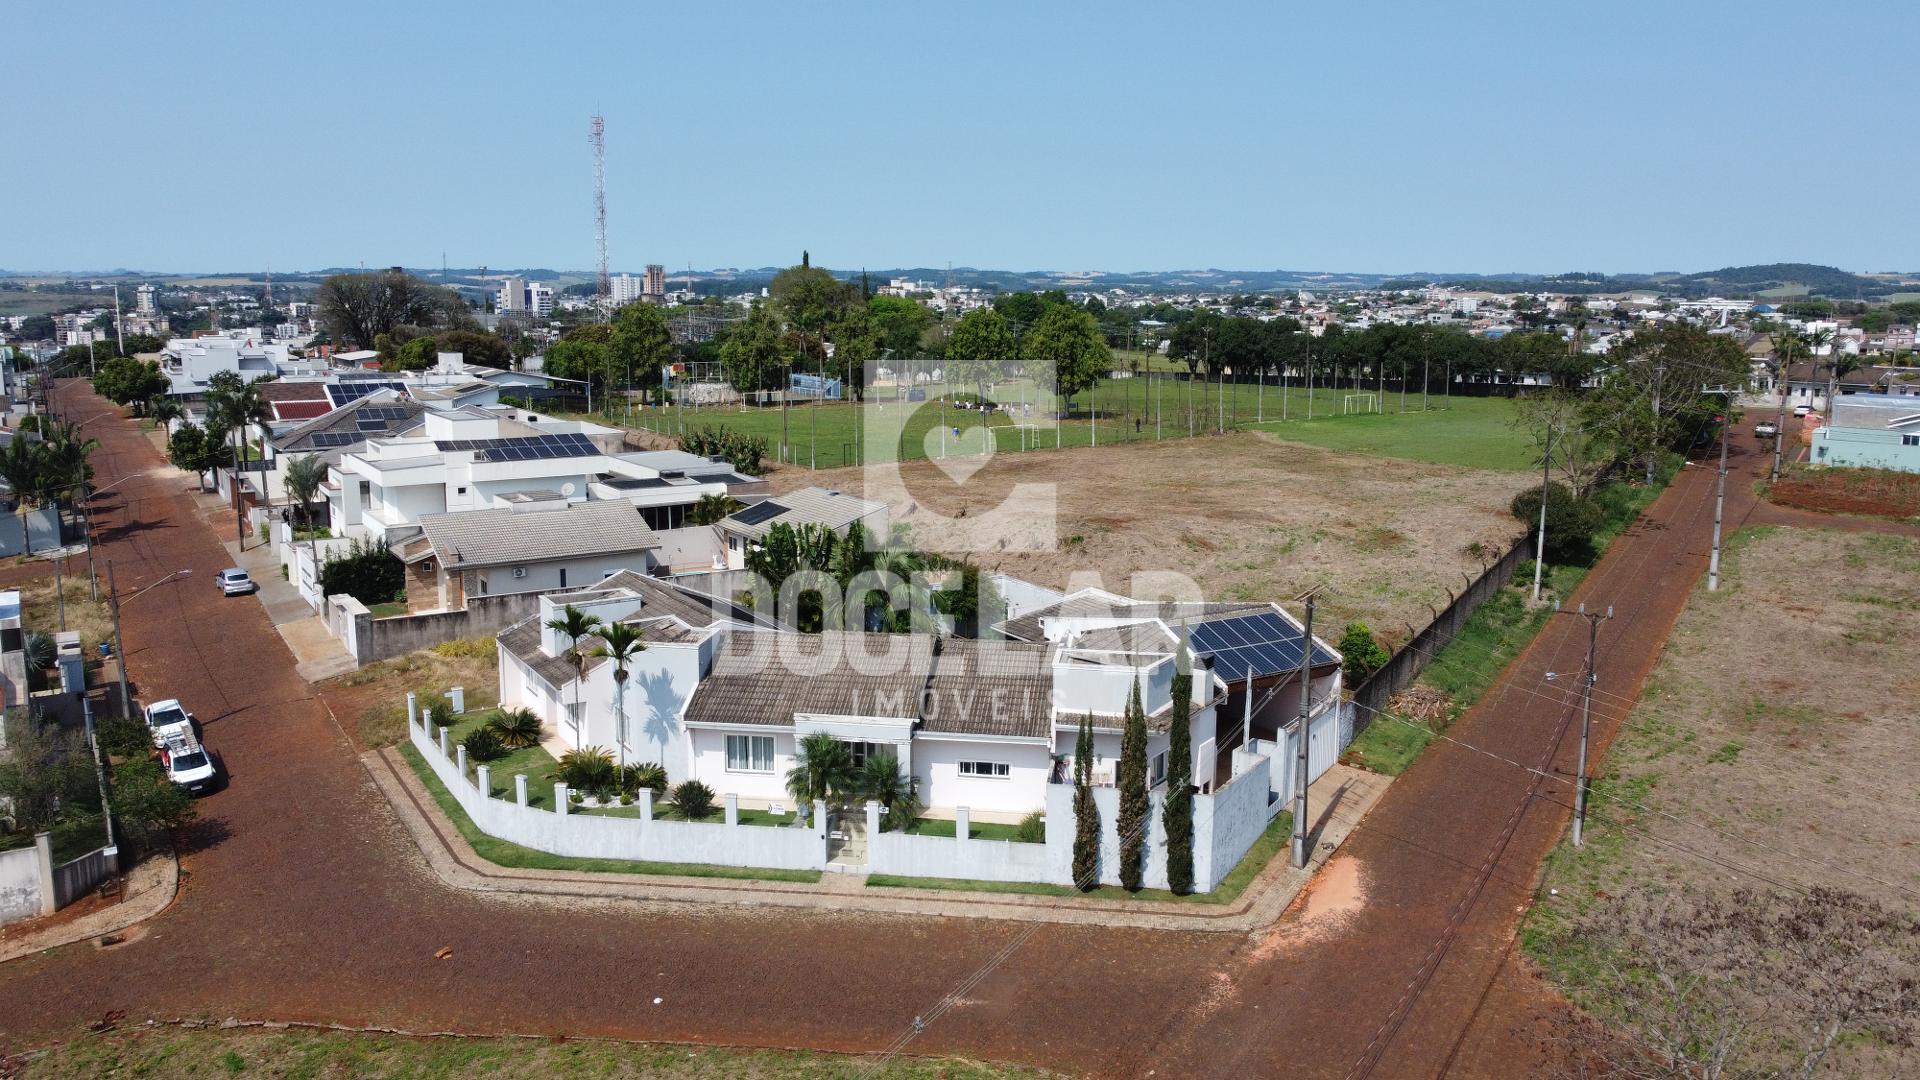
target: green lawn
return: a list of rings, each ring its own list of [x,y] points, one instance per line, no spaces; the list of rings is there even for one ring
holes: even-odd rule
[[[1003,840],[1021,842],[1018,825],[991,822],[969,821],[969,839]],[[956,822],[952,819],[918,818],[908,831],[920,835],[953,838],[956,834]]]
[[[502,840],[479,831],[410,742],[401,744],[400,752],[444,813],[480,857],[502,867],[654,875],[670,875],[757,880],[816,882],[821,878],[819,871],[737,867],[624,860],[570,858],[545,853]]]
[[[1177,895],[1165,890],[1151,889],[1129,892],[1116,886],[1102,885],[1085,892],[1071,887],[1039,883],[1004,882],[875,874],[867,878],[867,886],[1055,896],[1082,896],[1107,900],[1144,900],[1202,904],[1225,904],[1234,902],[1274,856],[1288,848],[1292,819],[1291,810],[1283,810],[1273,820],[1245,855],[1214,892]]]
[[[1508,399],[1429,396],[1430,412],[1420,413],[1420,394],[1411,391],[1404,401],[1393,390],[1378,398],[1380,414],[1339,416],[1352,389],[1315,388],[1310,409],[1305,389],[1128,378],[1107,380],[1076,398],[1071,416],[1057,427],[1048,420],[1042,397],[1025,380],[998,385],[988,396],[1020,413],[1018,420],[1000,411],[988,416],[941,403],[942,388],[936,383],[925,403],[902,403],[893,387],[878,387],[864,405],[844,401],[794,405],[791,409],[733,406],[693,409],[644,409],[591,416],[556,413],[673,435],[687,427],[716,426],[766,438],[776,458],[785,430],[791,462],[825,469],[856,463],[982,454],[990,438],[997,453],[1149,441],[1257,427],[1285,438],[1353,452],[1502,470],[1531,469],[1532,452],[1525,437],[1508,424],[1513,405]],[[971,397],[973,388],[954,386],[951,393]]]
[[[382,619],[407,615],[408,611],[407,603],[402,602],[388,602],[372,605],[368,609],[371,617],[375,619]]]
[[[1386,411],[1372,415],[1328,416],[1316,407],[1316,418],[1310,421],[1295,418],[1286,422],[1257,425],[1277,437],[1328,449],[1372,456],[1407,459],[1486,470],[1514,471],[1535,469],[1536,452],[1528,435],[1513,426],[1514,402],[1502,397],[1431,398],[1436,407],[1426,412],[1397,413],[1398,398],[1390,394],[1382,404]]]
[[[558,782],[558,766],[556,760],[540,745],[510,752],[506,757],[487,763],[490,771],[490,788],[496,797],[512,801],[516,796],[514,776],[523,773],[528,777],[529,806],[552,809],[554,784]],[[481,726],[498,713],[494,708],[466,713],[448,729],[450,749],[469,733]]]

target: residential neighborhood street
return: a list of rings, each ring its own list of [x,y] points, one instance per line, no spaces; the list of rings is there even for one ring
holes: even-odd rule
[[[0,1051],[71,1038],[101,1018],[233,1017],[485,1033],[571,1034],[863,1051],[883,1048],[1027,927],[981,920],[483,895],[447,889],[427,868],[324,703],[296,673],[294,659],[255,599],[222,597],[210,580],[229,560],[232,513],[198,514],[191,479],[164,464],[146,436],[79,381],[56,390],[57,410],[91,426],[97,485],[120,484],[98,501],[96,534],[125,597],[178,570],[193,570],[124,605],[127,658],[139,697],[177,696],[198,715],[231,778],[183,838],[181,895],[171,908],[109,949],[77,946],[0,965]],[[1546,682],[1544,672],[1578,672],[1586,651],[1586,622],[1557,616],[1475,707],[1394,784],[1291,914],[1253,935],[1043,925],[909,1047],[1108,1076],[1511,1076],[1531,1073],[1546,1051],[1537,1036],[1554,1003],[1517,968],[1510,946],[1537,867],[1567,824],[1578,721],[1577,680]],[[1595,736],[1603,746],[1656,659],[1706,560],[1713,519],[1713,467],[1691,465],[1616,544],[1571,599],[1615,614],[1601,630]],[[1768,460],[1748,431],[1736,432],[1727,494],[1729,535],[1755,508],[1751,482]]]

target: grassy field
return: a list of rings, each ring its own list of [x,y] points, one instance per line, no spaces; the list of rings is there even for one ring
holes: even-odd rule
[[[626,860],[568,858],[531,849],[496,838],[479,830],[409,742],[400,746],[400,752],[446,816],[480,857],[502,867],[652,875],[669,875],[757,880],[817,882],[820,872]]]
[[[219,1076],[256,1076],[303,1080],[340,1077],[375,1080],[484,1076],[507,1080],[542,1080],[547,1077],[622,1080],[836,1080],[870,1076],[882,1080],[1010,1080],[1048,1075],[1028,1069],[947,1058],[900,1057],[876,1069],[864,1058],[805,1051],[762,1050],[571,1039],[416,1037],[298,1029],[218,1028],[191,1029],[167,1026],[111,1031],[38,1052],[0,1060],[0,1075],[28,1080],[74,1080],[121,1076],[173,1080]]]
[[[433,647],[375,663],[315,685],[334,713],[353,732],[362,748],[381,748],[404,740],[406,733],[405,693],[463,687],[471,713],[492,706],[497,700],[498,677],[496,643],[491,636],[444,642]]]
[[[997,385],[988,396],[1011,410],[985,415],[941,400],[941,387],[932,387],[927,402],[901,402],[891,387],[877,388],[866,404],[832,402],[797,404],[790,409],[736,406],[606,413],[598,418],[669,436],[687,426],[712,425],[766,438],[776,458],[802,467],[829,469],[857,463],[976,456],[987,452],[990,439],[994,453],[1158,441],[1255,428],[1286,438],[1355,453],[1489,469],[1530,469],[1534,453],[1526,437],[1511,427],[1512,403],[1506,398],[1429,397],[1430,410],[1421,413],[1419,394],[1377,396],[1378,413],[1345,415],[1352,390],[1317,388],[1313,391],[1247,385],[1129,378],[1107,380],[1075,400],[1071,415],[1056,424],[1047,414],[1044,396],[1023,382]],[[971,398],[971,388],[953,387],[953,393]]]
[[[1020,842],[1019,825],[991,822],[971,821],[968,832],[969,838]],[[957,822],[952,819],[930,818],[918,818],[909,831],[915,834],[950,838],[956,835]]]
[[[78,306],[111,308],[113,301],[112,292],[98,293],[88,290],[39,289],[22,291],[9,289],[0,291],[0,316],[21,316],[51,313]]]
[[[1611,924],[1623,899],[1655,895],[1683,903],[1726,895],[1737,886],[1784,893],[1821,886],[1869,897],[1908,913],[1920,881],[1920,796],[1900,765],[1920,749],[1909,680],[1891,673],[1912,670],[1911,642],[1920,632],[1920,541],[1898,537],[1792,529],[1755,529],[1738,532],[1727,549],[1719,592],[1696,588],[1638,705],[1628,714],[1594,781],[1585,847],[1560,846],[1550,858],[1521,938],[1529,958],[1590,1011],[1618,1020],[1623,1003],[1594,978],[1612,958],[1586,927],[1590,917]],[[1793,1011],[1737,977],[1701,990],[1700,1001],[1761,1017],[1742,1064],[1753,1066],[1768,1058],[1774,1038],[1798,1038]],[[1847,1029],[1822,1075],[1894,1076],[1882,1040]],[[1603,693],[1595,707],[1617,708]]]

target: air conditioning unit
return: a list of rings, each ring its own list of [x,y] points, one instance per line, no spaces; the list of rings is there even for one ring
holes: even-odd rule
[[[527,575],[527,568],[523,566],[518,566],[513,568],[512,573],[513,577],[517,579],[525,578]]]

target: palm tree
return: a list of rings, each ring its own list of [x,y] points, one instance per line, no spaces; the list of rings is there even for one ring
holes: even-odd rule
[[[713,525],[744,508],[744,504],[727,494],[708,494],[700,497],[686,515],[686,520],[689,525]]]
[[[150,398],[146,404],[145,410],[148,417],[154,420],[158,429],[164,433],[168,431],[170,422],[183,416],[184,411],[177,399],[163,395]]]
[[[303,527],[310,533],[310,545],[312,540],[311,506],[328,474],[328,467],[322,457],[316,454],[307,454],[290,458],[284,468],[283,483],[288,496],[300,504]]]
[[[245,543],[244,510],[238,487],[245,472],[252,428],[270,420],[272,415],[270,405],[261,395],[257,383],[243,380],[237,376],[221,379],[225,371],[214,376],[206,396],[209,429],[223,432],[223,441],[230,441],[233,432],[238,429],[239,468],[234,473],[237,540],[244,550]]]
[[[614,677],[616,684],[616,749],[619,756],[618,766],[624,776],[627,737],[624,707],[624,688],[629,675],[629,663],[646,648],[641,632],[631,624],[615,622],[604,626],[599,635],[603,643],[594,650],[593,656],[610,659],[614,665]]]
[[[1831,361],[1839,357],[1839,348],[1831,329],[1822,328],[1804,333],[1802,338],[1810,357],[1818,357],[1822,348],[1831,348],[1830,359],[1830,377],[1827,395],[1827,409],[1830,417],[1833,398],[1837,388],[1838,372],[1831,372]]]
[[[42,480],[46,470],[46,451],[43,443],[29,439],[22,433],[15,436],[0,453],[0,477],[11,490],[17,505],[23,508],[41,497]]]
[[[884,812],[884,827],[902,832],[920,813],[917,778],[900,770],[896,756],[890,750],[869,755],[854,781],[854,787],[861,797],[880,803]]]
[[[816,801],[825,802],[843,795],[851,787],[854,773],[851,751],[847,744],[822,731],[798,739],[794,765],[787,774],[786,789],[794,799],[801,814]]]
[[[588,614],[570,604],[564,608],[563,615],[547,621],[544,626],[569,638],[568,658],[576,668],[575,699],[570,722],[574,728],[576,739],[581,736],[580,711],[580,684],[584,681],[586,657],[580,650],[582,640],[598,631],[603,625],[598,617]]]
[[[541,719],[530,708],[519,707],[502,710],[489,724],[498,735],[503,745],[511,749],[525,749],[539,744],[542,731]]]

